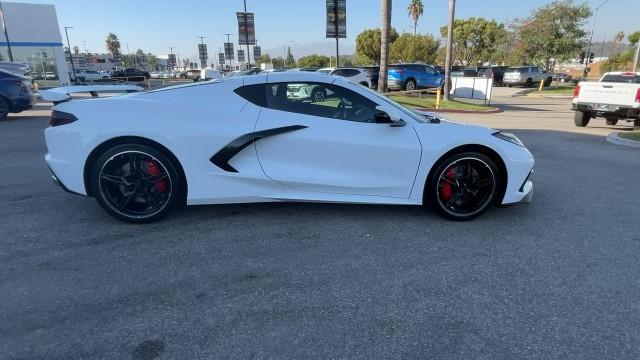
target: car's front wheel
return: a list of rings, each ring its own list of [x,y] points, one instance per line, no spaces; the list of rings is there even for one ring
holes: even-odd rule
[[[586,127],[588,124],[591,118],[590,114],[585,112],[579,111],[575,111],[574,118],[574,124],[578,127]]]
[[[406,81],[405,88],[406,91],[412,91],[416,89],[416,82],[412,79],[410,79]]]
[[[434,207],[439,214],[449,219],[461,221],[473,219],[489,209],[494,203],[501,185],[501,173],[492,159],[478,152],[465,152],[450,156],[439,163],[429,182],[426,198],[430,205]]]
[[[176,164],[163,153],[150,146],[139,144],[122,144],[109,149],[102,154],[93,165],[91,175],[91,190],[99,204],[106,212],[121,220],[132,223],[148,223],[156,221],[166,216],[178,205],[183,201],[183,182],[178,172]]]

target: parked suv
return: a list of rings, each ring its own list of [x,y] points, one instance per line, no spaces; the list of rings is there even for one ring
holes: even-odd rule
[[[325,68],[317,70],[317,72],[349,78],[349,80],[364,86],[371,87],[371,81],[370,73],[366,69],[358,68],[353,68],[341,67],[339,68]]]
[[[8,72],[9,71],[0,70],[0,120],[5,120],[9,113],[17,113],[31,108],[37,102],[37,96],[34,92],[31,79],[26,77]]]
[[[398,90],[402,89],[407,90],[413,90],[421,88],[434,88],[441,87],[444,81],[444,74],[441,74],[434,66],[423,64],[397,64],[395,65],[389,65],[388,76],[388,87],[392,90]]]
[[[537,66],[518,66],[508,68],[504,75],[504,83],[509,87],[516,85],[523,85],[526,87],[532,87],[536,83],[544,82],[545,86],[547,86],[551,84],[554,74],[545,72]]]

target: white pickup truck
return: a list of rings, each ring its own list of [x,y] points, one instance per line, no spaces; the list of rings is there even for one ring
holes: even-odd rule
[[[607,125],[616,125],[619,120],[625,120],[630,122],[635,121],[635,126],[640,126],[640,72],[609,72],[604,74],[598,82],[580,82],[576,87],[573,96],[572,108],[575,112],[574,119],[575,125],[579,127],[584,127],[589,123],[590,119],[598,117],[605,118]]]

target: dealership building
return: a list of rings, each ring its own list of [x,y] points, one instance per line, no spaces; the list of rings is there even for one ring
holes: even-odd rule
[[[3,30],[0,34],[0,60],[17,62],[29,65],[32,70],[33,77],[37,79],[41,76],[48,79],[58,79],[63,86],[69,83],[69,71],[65,57],[64,47],[54,5],[18,3],[0,1],[0,13]]]

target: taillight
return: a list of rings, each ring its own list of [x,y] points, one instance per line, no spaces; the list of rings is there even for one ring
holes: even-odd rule
[[[636,102],[640,103],[640,88],[638,88],[636,94],[635,98],[635,102]]]
[[[52,113],[49,123],[49,125],[53,127],[58,126],[69,124],[78,120],[74,115],[65,112],[57,111],[53,110]]]
[[[580,90],[580,85],[576,85],[576,86],[573,93],[573,98],[575,98],[579,96]]]

